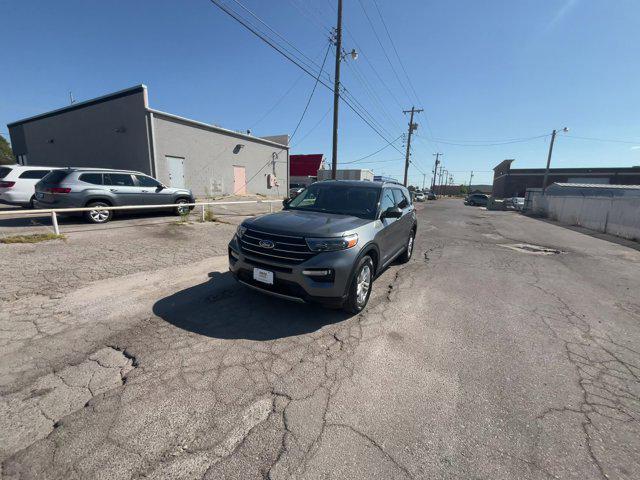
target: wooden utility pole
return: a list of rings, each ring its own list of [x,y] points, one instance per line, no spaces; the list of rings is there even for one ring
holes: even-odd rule
[[[433,154],[436,158],[433,173],[433,178],[432,182],[431,191],[435,193],[436,181],[438,173],[438,165],[440,164],[439,157],[444,154],[438,152]]]
[[[556,136],[557,135],[557,131],[555,128],[552,132],[551,137],[548,154],[547,162],[544,176],[543,181],[542,192],[543,196],[547,187],[548,177],[550,169],[550,165]],[[562,132],[567,132],[570,130],[566,127],[562,128]]]
[[[414,118],[414,113],[419,113],[423,111],[423,109],[417,109],[412,106],[411,110],[403,111],[403,114],[410,113],[410,118],[408,131],[406,154],[405,162],[404,181],[405,188],[408,184],[408,172],[410,161],[410,151],[411,139],[413,131],[417,129],[417,124],[414,124],[413,120]]]
[[[333,134],[332,157],[332,179],[336,179],[338,152],[338,130],[339,110],[340,88],[340,67],[342,52],[342,0],[338,0],[337,11],[337,24],[335,32],[336,55],[335,62],[334,89],[333,120]]]
[[[471,189],[472,181],[474,174],[472,170],[470,174],[469,185],[469,189],[468,194],[471,194]]]

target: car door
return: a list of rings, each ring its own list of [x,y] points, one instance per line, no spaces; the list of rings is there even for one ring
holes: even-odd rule
[[[156,205],[173,204],[172,189],[166,188],[158,181],[153,178],[146,175],[138,174],[134,176],[139,190],[140,204],[151,205]]]
[[[391,188],[383,188],[380,199],[379,220],[382,225],[382,229],[379,235],[380,240],[379,244],[381,256],[382,264],[386,264],[393,256],[397,251],[397,239],[399,235],[397,232],[400,224],[399,218],[382,218],[383,213],[389,208],[396,206],[395,197]]]
[[[394,241],[400,250],[405,246],[413,224],[412,215],[414,208],[405,192],[399,188],[392,188],[396,204],[403,212],[402,216],[398,220],[398,227],[395,232],[395,236]]]
[[[109,191],[114,202],[117,206],[138,205],[140,204],[140,188],[134,182],[133,176],[128,173],[104,173],[103,177],[104,187]]]

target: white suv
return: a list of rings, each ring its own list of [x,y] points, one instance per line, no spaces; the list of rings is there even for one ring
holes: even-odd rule
[[[57,170],[60,168],[48,167],[29,166],[13,165],[0,165],[0,203],[15,205],[32,208],[35,194],[34,188],[36,183],[53,170]]]

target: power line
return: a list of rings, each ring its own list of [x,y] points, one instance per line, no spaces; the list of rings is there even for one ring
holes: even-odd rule
[[[321,123],[327,116],[331,111],[332,109],[333,108],[329,107],[315,125],[301,138],[300,138],[296,144],[291,146],[290,148],[292,148],[296,147],[302,143]]]
[[[263,33],[259,31],[234,11],[221,4],[219,0],[210,0],[210,2],[239,23],[257,37],[277,52],[304,71],[306,73],[314,78],[317,78],[310,70],[308,66],[304,65],[289,52],[286,51],[282,46],[276,45],[275,41],[269,38]],[[346,99],[341,94],[340,97],[346,105],[370,127],[375,133],[386,141],[388,140],[370,121],[365,118],[363,114]],[[322,80],[318,80],[323,86],[333,92],[334,89]],[[395,146],[393,147],[401,153]]]
[[[347,162],[340,162],[344,165],[347,164],[351,164],[365,160],[365,159],[373,156],[391,146],[398,140],[403,136],[401,135],[389,142],[381,148],[372,153],[360,158],[359,159]]]
[[[638,145],[640,144],[640,140],[632,141],[627,140],[609,139],[589,137],[575,136],[566,134],[562,136],[565,137],[576,139],[595,141],[603,142],[618,143]]]
[[[400,65],[407,79],[409,85],[418,103],[422,104],[418,95],[409,76],[391,36],[389,30],[382,14],[378,5],[377,0],[373,0],[374,5],[377,11],[388,38],[397,58]]]
[[[411,101],[411,97],[408,92],[406,88],[400,78],[387,53],[374,26],[374,25],[369,16],[364,5],[361,0],[358,1],[369,24],[379,45],[393,72],[401,87],[405,93],[408,99]]]
[[[301,72],[297,79],[293,83],[281,97],[255,122],[248,128],[252,129],[260,123],[274,111],[284,100],[298,83],[304,76],[304,72]]]
[[[328,54],[331,48],[331,44],[329,42],[321,67],[321,69],[316,79],[313,87],[306,104],[301,116],[290,138],[290,142],[296,134],[304,118],[309,106],[317,87],[320,77],[325,65]]]
[[[260,17],[238,0],[231,0],[236,4],[248,13],[260,23],[282,40],[297,52],[304,58],[309,62],[316,67],[319,65],[312,59],[299,49],[291,42],[285,37],[278,32],[268,24],[260,18]],[[331,77],[327,74],[327,78],[330,80]]]
[[[528,142],[537,139],[548,137],[551,134],[546,134],[525,138],[512,140],[508,141],[493,143],[461,143],[451,142],[440,140],[439,141],[444,144],[465,147],[478,147],[497,146],[518,143]],[[425,141],[425,137],[420,136],[416,135],[419,139],[420,138]]]

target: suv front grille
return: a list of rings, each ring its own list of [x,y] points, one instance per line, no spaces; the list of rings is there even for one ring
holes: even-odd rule
[[[276,262],[288,264],[298,264],[303,262],[315,255],[315,253],[309,249],[303,237],[289,236],[263,232],[247,228],[240,241],[241,250],[247,255],[264,260],[272,260]],[[273,242],[273,248],[266,248],[260,245],[261,241]]]

